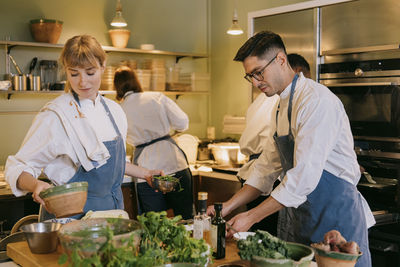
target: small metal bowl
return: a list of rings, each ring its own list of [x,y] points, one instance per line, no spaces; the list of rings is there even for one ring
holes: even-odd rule
[[[178,185],[178,183],[174,181],[167,181],[158,179],[153,177],[152,180],[153,188],[164,193],[175,191]]]
[[[25,235],[28,242],[29,247],[32,253],[39,254],[43,254],[50,253],[56,250],[58,243],[58,238],[57,233],[61,226],[61,223],[44,222],[42,223],[35,223],[22,226],[21,229]]]

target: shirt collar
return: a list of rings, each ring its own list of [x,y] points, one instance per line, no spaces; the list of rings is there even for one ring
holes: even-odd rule
[[[280,95],[280,98],[283,99],[289,98],[291,90],[291,88],[292,84],[293,80],[283,91]],[[302,78],[304,77],[302,73],[300,73],[302,72],[298,73],[298,77],[299,75],[296,85],[297,88],[299,83],[300,81],[300,80],[304,79]]]
[[[100,102],[100,96],[101,98],[100,94],[97,94],[97,95],[94,101],[90,100],[92,99],[83,98],[79,98],[80,104],[82,108],[93,108],[97,106]]]

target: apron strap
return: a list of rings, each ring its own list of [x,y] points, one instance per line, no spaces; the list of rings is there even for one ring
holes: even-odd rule
[[[119,137],[121,137],[121,134],[113,117],[111,112],[110,112],[109,108],[105,102],[102,96],[100,94],[100,100],[103,105],[105,110],[111,121],[116,132]]]
[[[188,165],[189,165],[189,163],[187,157],[185,153],[178,145],[173,138],[169,135],[166,135],[159,138],[157,138],[149,142],[142,144],[139,145],[135,147],[134,158],[133,160],[134,164],[138,165],[138,159],[140,155],[145,147],[160,141],[165,140],[169,141],[170,142],[176,146],[183,154]]]
[[[288,111],[289,131],[289,136],[292,136],[291,127],[291,121],[292,105],[292,101],[295,90],[295,88],[297,81],[298,77],[299,77],[297,73],[292,80],[291,91],[289,100]],[[280,103],[279,102],[276,114],[276,130],[278,127],[278,115],[280,107]],[[274,135],[277,136],[277,129]]]

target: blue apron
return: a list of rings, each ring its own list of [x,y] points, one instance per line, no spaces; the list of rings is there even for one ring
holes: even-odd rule
[[[278,227],[278,237],[287,241],[302,243],[306,245],[323,241],[324,234],[331,230],[338,230],[347,241],[356,241],[364,255],[359,258],[356,267],[367,267],[371,266],[371,258],[368,243],[368,233],[362,203],[361,197],[357,190],[356,186],[324,170],[323,171],[319,183],[312,193],[307,196],[307,200],[297,208],[286,207],[279,212]],[[292,101],[298,76],[296,74],[292,82],[288,109],[289,133],[285,136],[278,136],[275,131],[274,138],[280,157],[284,174],[293,167],[294,146],[295,141],[291,131],[291,123]],[[276,119],[278,126],[278,119],[279,106],[278,109]]]
[[[125,159],[126,153],[123,139],[111,113],[103,98],[101,96],[100,100],[105,109],[106,112],[110,119],[117,134],[117,136],[114,140],[104,142],[104,144],[109,151],[110,157],[104,165],[98,168],[95,168],[89,171],[85,171],[81,165],[75,174],[67,183],[87,181],[88,183],[88,191],[87,200],[85,205],[83,214],[73,216],[70,218],[80,219],[89,210],[95,211],[117,209],[123,209],[124,207],[121,185],[122,184],[125,171]],[[44,209],[41,210],[45,213],[43,216],[43,220],[54,218],[54,216],[50,216]],[[79,99],[76,97],[77,102],[79,103]]]

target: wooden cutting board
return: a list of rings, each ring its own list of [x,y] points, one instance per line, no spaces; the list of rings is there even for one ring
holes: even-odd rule
[[[30,249],[26,240],[21,242],[11,243],[7,245],[7,255],[16,263],[24,267],[59,267],[58,263],[58,259],[61,254],[61,250],[60,246],[55,252],[47,254],[33,254]],[[68,266],[66,264],[62,266]]]

